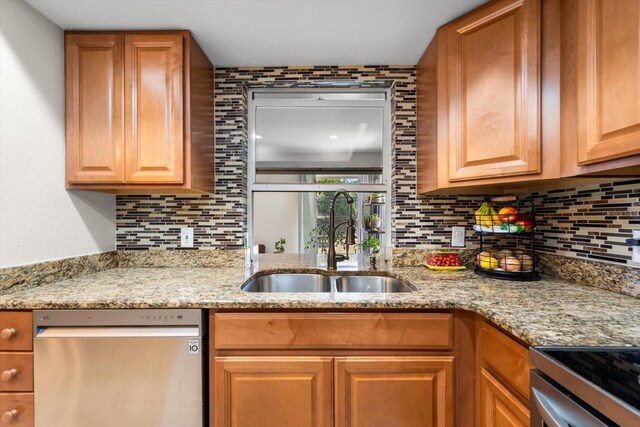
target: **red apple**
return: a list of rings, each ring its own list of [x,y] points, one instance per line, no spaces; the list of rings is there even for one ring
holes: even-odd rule
[[[520,226],[524,231],[529,232],[533,231],[533,223],[531,218],[527,216],[520,216],[518,220],[515,225]]]
[[[505,223],[514,224],[518,217],[518,211],[514,208],[510,206],[509,206],[502,208],[498,213],[499,218],[502,223]]]

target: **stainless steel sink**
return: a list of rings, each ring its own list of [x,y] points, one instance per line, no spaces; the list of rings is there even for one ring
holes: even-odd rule
[[[276,274],[269,274],[256,277],[243,285],[242,290],[248,292],[268,292],[272,293],[281,292],[331,292],[332,288],[332,281],[331,277],[318,274],[299,274],[293,273],[289,274],[281,273]]]
[[[404,293],[414,291],[411,287],[399,279],[382,276],[327,276],[319,274],[289,273],[275,273],[255,277],[243,285],[241,289],[246,292],[263,292],[267,293],[290,292],[330,292],[334,291],[342,293]]]
[[[343,276],[336,279],[336,292],[377,293],[402,293],[411,292],[414,290],[399,279],[381,276]]]

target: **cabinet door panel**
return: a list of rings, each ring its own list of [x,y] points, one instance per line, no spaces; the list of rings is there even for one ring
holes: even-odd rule
[[[577,96],[578,118],[578,164],[585,165],[625,157],[640,153],[640,3],[636,1],[622,0],[581,0],[577,13]]]
[[[67,181],[74,183],[96,183],[121,182],[125,179],[122,159],[124,147],[123,99],[122,36],[117,35],[81,34],[70,34],[65,37],[66,109],[67,120],[66,133]]]
[[[0,371],[3,375],[0,378],[0,392],[24,392],[33,391],[33,353],[19,352],[0,352]]]
[[[332,359],[328,357],[216,357],[215,362],[214,418],[216,427],[280,427],[284,426],[309,427],[330,427],[332,422]]]
[[[495,378],[483,368],[481,368],[480,375],[481,399],[480,406],[481,416],[480,425],[483,427],[528,427],[530,424],[530,417],[528,408],[517,399]]]
[[[183,179],[183,56],[182,36],[173,34],[154,35],[125,35],[125,77],[126,181],[140,183],[180,183]]]
[[[336,386],[335,399],[335,427],[389,427],[448,426],[453,425],[453,357],[406,357],[348,357],[335,359],[335,382]]]
[[[10,311],[0,311],[0,351],[32,351],[33,341],[32,312],[28,311]]]
[[[457,181],[537,173],[541,171],[541,157],[539,96],[540,0],[502,0],[494,3],[447,26],[447,88],[449,143],[448,149],[449,167],[449,181]]]
[[[2,423],[11,427],[34,427],[34,401],[32,393],[0,393],[0,417],[3,417],[8,420]]]
[[[529,350],[485,322],[482,322],[479,331],[478,340],[481,357],[484,363],[488,366],[498,375],[507,382],[518,392],[525,398],[529,400],[530,386],[530,370],[533,366],[529,364]]]

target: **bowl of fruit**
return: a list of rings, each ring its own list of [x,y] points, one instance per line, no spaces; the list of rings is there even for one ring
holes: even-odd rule
[[[435,252],[428,255],[427,260],[424,264],[427,268],[434,270],[450,271],[453,270],[461,270],[466,268],[463,264],[461,259],[459,255],[454,252],[450,252],[443,251],[439,252]]]
[[[519,213],[517,209],[512,206],[506,206],[497,211],[492,207],[490,203],[485,202],[475,213],[475,221],[474,230],[479,232],[490,233],[515,234],[524,233],[531,233],[534,227],[531,217]]]
[[[491,276],[509,278],[537,279],[538,275],[534,271],[534,259],[531,252],[520,249],[504,248],[497,250],[484,250],[477,254],[476,259],[476,270]]]

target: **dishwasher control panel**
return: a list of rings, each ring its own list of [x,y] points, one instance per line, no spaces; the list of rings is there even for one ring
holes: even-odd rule
[[[35,330],[39,327],[64,326],[197,326],[200,330],[203,323],[203,311],[198,309],[105,309],[103,310],[35,310],[33,316]]]

